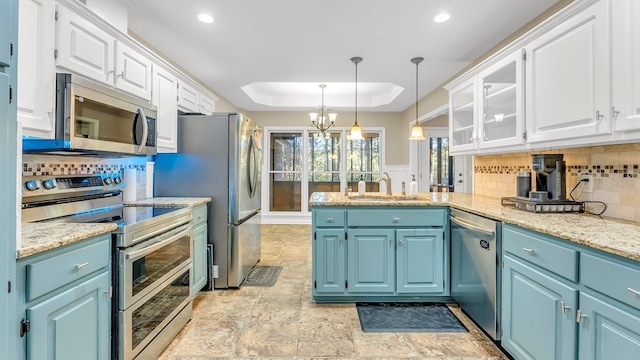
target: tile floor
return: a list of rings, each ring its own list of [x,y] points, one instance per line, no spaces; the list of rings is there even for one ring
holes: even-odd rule
[[[452,310],[469,329],[469,333],[365,333],[361,331],[355,304],[315,304],[311,302],[311,227],[302,225],[263,225],[263,236],[261,265],[282,265],[283,269],[276,284],[272,287],[242,287],[236,290],[216,290],[212,292],[201,292],[194,301],[193,317],[161,355],[160,360],[199,360],[221,358],[320,358],[343,359],[379,358],[390,359],[444,359],[453,360],[508,359],[472,322],[453,305]]]

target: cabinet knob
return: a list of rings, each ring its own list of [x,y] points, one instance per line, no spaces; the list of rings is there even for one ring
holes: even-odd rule
[[[523,251],[529,254],[530,255],[532,255],[536,252],[532,249],[528,248],[523,248]]]
[[[571,308],[564,303],[565,302],[560,302],[561,311],[563,315],[567,312],[565,311]]]
[[[627,288],[628,291],[637,296],[640,296],[640,291],[636,290],[632,288]]]

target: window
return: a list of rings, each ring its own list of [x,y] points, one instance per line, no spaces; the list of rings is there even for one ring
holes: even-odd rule
[[[379,191],[379,185],[376,181],[380,176],[382,160],[382,130],[363,132],[364,140],[347,140],[347,130],[336,130],[322,134],[317,131],[286,131],[278,129],[271,130],[267,129],[267,135],[269,139],[270,152],[268,168],[269,176],[269,212],[308,213],[308,199],[313,192],[342,192],[346,186],[356,189],[361,175],[367,184],[366,189],[371,192]]]
[[[436,192],[449,191],[453,191],[452,170],[453,172],[452,162],[452,158],[449,154],[449,139],[446,137],[430,137],[430,169],[429,173],[430,179],[430,191]]]
[[[302,133],[272,133],[270,137],[270,145],[271,157],[269,175],[269,181],[270,202],[269,207],[270,211],[301,211],[301,201],[302,159],[303,155],[302,148]]]
[[[357,188],[357,184],[362,176],[366,184],[366,192],[375,192],[379,191],[379,183],[376,182],[380,175],[380,133],[363,133],[363,140],[349,140],[347,143],[347,149],[348,157],[347,162],[348,186],[355,190]]]

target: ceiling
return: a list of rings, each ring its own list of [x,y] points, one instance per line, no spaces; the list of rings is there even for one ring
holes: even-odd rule
[[[510,34],[554,4],[556,0],[263,0],[123,0],[128,9],[128,25],[130,30],[237,107],[251,111],[308,111],[320,104],[321,92],[319,84],[326,84],[325,103],[331,109],[352,109],[355,98],[355,67],[349,58],[359,56],[364,59],[358,66],[358,109],[365,111],[402,111],[415,104],[416,67],[409,59],[418,56],[426,58],[419,66],[419,98],[423,97]],[[452,18],[444,23],[434,23],[433,17],[443,11],[449,12]],[[196,20],[200,12],[211,13],[215,22],[206,24]]]

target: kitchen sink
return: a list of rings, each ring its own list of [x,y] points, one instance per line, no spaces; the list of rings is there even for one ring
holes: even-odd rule
[[[425,201],[429,199],[426,197],[417,196],[395,195],[390,196],[384,195],[352,195],[347,198],[352,201],[371,202],[387,202],[408,201]]]

